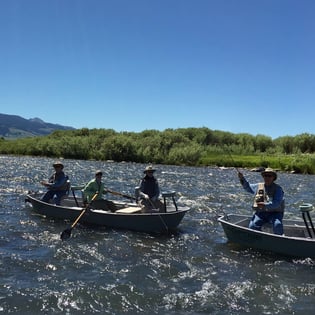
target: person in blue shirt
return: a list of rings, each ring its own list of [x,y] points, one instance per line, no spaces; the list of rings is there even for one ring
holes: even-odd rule
[[[272,168],[266,168],[261,174],[264,181],[260,183],[252,184],[249,183],[241,172],[238,172],[238,176],[240,180],[241,184],[246,191],[250,193],[255,195],[252,207],[255,212],[249,224],[249,228],[261,231],[263,224],[268,223],[272,223],[273,229],[274,234],[283,235],[283,224],[282,222],[284,213],[285,205],[284,198],[284,194],[283,190],[280,185],[276,184],[277,174]]]
[[[68,194],[70,187],[69,179],[68,178],[63,171],[64,166],[60,161],[56,161],[53,165],[53,167],[55,171],[50,177],[47,181],[41,181],[40,183],[48,189],[41,199],[43,201],[48,203],[52,199],[54,204],[59,205],[61,204],[61,199]]]

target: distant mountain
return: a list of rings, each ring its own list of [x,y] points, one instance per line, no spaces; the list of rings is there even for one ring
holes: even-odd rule
[[[25,119],[19,116],[15,115],[0,114],[0,137],[8,139],[14,139],[18,138],[40,136],[47,135],[51,133],[56,130],[74,130],[74,128],[68,126],[64,126],[57,124],[47,123],[42,120],[38,118]]]

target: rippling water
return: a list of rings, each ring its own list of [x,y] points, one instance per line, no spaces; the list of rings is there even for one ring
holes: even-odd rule
[[[192,210],[185,216],[177,233],[172,235],[156,236],[140,233],[102,228],[93,229],[78,225],[73,231],[70,240],[60,242],[60,234],[68,225],[64,222],[51,220],[32,214],[29,206],[24,204],[24,197],[28,190],[37,191],[42,189],[38,182],[51,174],[53,160],[44,158],[0,156],[1,177],[0,182],[0,313],[7,314],[177,314],[313,314],[315,306],[315,261],[310,259],[294,260],[238,248],[227,243],[222,229],[216,220],[221,213],[229,212],[248,214],[252,197],[242,190],[238,182],[235,169],[201,168],[166,166],[158,166],[157,176],[162,190],[177,190],[179,202],[191,206]],[[95,169],[102,169],[107,187],[126,194],[132,194],[145,166],[140,164],[65,160],[65,169],[73,184],[81,184],[92,178]],[[278,182],[285,190],[287,207],[286,217],[299,218],[298,205],[304,202],[314,203],[314,176],[279,174]],[[243,171],[249,180],[260,181],[260,174]]]

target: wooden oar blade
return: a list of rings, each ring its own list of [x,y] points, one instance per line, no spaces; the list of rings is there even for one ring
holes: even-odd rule
[[[60,236],[61,240],[64,240],[62,241],[69,239],[71,235],[72,228],[68,228],[66,229],[62,232]]]

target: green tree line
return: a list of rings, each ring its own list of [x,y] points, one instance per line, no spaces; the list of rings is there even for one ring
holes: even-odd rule
[[[131,162],[194,166],[229,166],[249,168],[256,167],[272,167],[280,170],[300,173],[315,174],[315,135],[305,133],[295,136],[285,136],[274,139],[264,135],[252,135],[245,133],[235,134],[223,131],[213,130],[204,127],[202,128],[189,128],[167,129],[163,131],[153,130],[146,130],[138,133],[134,132],[117,132],[111,129],[89,129],[85,128],[65,131],[56,131],[47,136],[23,138],[14,140],[0,139],[0,154],[6,154],[72,158],[70,159],[127,161]]]

